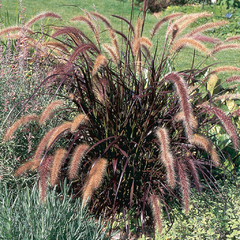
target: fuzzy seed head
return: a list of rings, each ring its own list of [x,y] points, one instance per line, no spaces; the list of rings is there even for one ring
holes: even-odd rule
[[[51,170],[51,177],[50,182],[51,186],[52,186],[56,185],[59,173],[60,173],[62,163],[66,156],[67,152],[65,149],[64,149],[61,148],[56,151],[53,161],[53,164]]]
[[[97,73],[98,69],[102,66],[106,66],[107,64],[107,59],[104,55],[100,54],[100,56],[99,54],[95,61],[92,73],[92,77],[93,76]]]
[[[100,185],[102,181],[106,171],[107,165],[107,160],[102,158],[103,159],[99,159],[98,161],[94,163],[90,171],[83,189],[83,195],[82,193],[83,200],[83,204],[81,205],[85,206],[85,205],[88,199],[89,201],[95,189],[96,190]]]
[[[16,130],[21,126],[33,121],[36,121],[40,118],[37,115],[33,114],[29,115],[23,117],[18,120],[9,128],[8,129],[4,136],[3,142],[10,140],[10,139]]]
[[[217,153],[213,146],[213,145],[210,140],[209,140],[205,137],[198,134],[194,134],[194,135],[191,141],[194,144],[202,148],[211,156],[212,160],[215,164],[217,166],[219,166],[219,158]]]
[[[72,180],[77,178],[78,174],[78,170],[81,163],[82,158],[84,157],[85,153],[89,148],[89,145],[85,144],[82,144],[77,147],[76,148],[72,157],[69,168],[68,172],[69,178],[70,179]]]
[[[161,128],[159,127],[156,132],[157,137],[161,145],[161,159],[166,168],[167,174],[167,180],[169,185],[173,188],[175,187],[175,175],[174,164],[174,160],[169,146],[170,142],[167,130],[166,128]]]
[[[72,125],[72,122],[66,122],[64,123],[59,126],[55,128],[54,129],[54,130],[51,137],[50,138],[48,142],[47,147],[49,148],[52,143],[56,140],[58,136],[67,130],[70,130]]]
[[[53,110],[54,110],[59,107],[63,105],[65,103],[61,100],[57,100],[55,101],[54,101],[46,107],[46,108],[41,115],[40,119],[39,120],[39,124],[41,125],[45,123],[49,118]]]
[[[150,204],[152,209],[155,225],[156,226],[159,233],[160,235],[162,231],[162,227],[161,210],[160,201],[159,197],[154,194],[153,193],[150,197]]]
[[[84,114],[80,114],[76,116],[76,117],[73,121],[71,127],[71,132],[73,133],[77,130],[80,125],[80,124],[84,124],[87,123],[88,119],[88,117]]]

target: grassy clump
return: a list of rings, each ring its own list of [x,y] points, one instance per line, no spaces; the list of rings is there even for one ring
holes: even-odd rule
[[[57,193],[55,189],[46,196],[46,201],[44,205],[39,201],[39,192],[35,184],[33,188],[25,187],[18,191],[14,190],[9,190],[5,185],[1,184],[0,189],[0,219],[1,223],[0,230],[0,235],[2,239],[11,239],[15,240],[20,239],[45,239],[73,239],[78,240],[93,239],[97,240],[102,239],[106,240],[111,238],[107,234],[108,229],[100,219],[96,222],[95,218],[89,215],[86,208],[82,208],[82,204],[80,199],[73,199],[72,195],[68,195],[69,186],[65,185],[63,189],[62,193]]]
[[[181,201],[186,213],[189,209],[190,188],[193,184],[200,193],[201,185],[198,174],[200,171],[207,183],[213,182],[212,167],[221,165],[221,153],[211,140],[213,130],[217,125],[224,130],[231,140],[231,146],[236,152],[238,148],[238,134],[232,121],[233,113],[229,114],[220,109],[221,105],[219,95],[227,98],[228,88],[216,93],[208,85],[220,72],[240,72],[239,68],[228,66],[217,67],[213,66],[202,67],[202,61],[210,58],[222,50],[239,48],[239,44],[227,44],[234,39],[221,40],[203,35],[202,31],[224,25],[225,22],[204,25],[189,31],[184,30],[198,19],[210,17],[207,12],[185,15],[173,13],[158,21],[152,29],[151,34],[145,37],[143,31],[146,18],[146,1],[144,1],[143,16],[138,18],[135,24],[120,16],[113,16],[128,26],[128,31],[119,31],[113,27],[108,19],[96,11],[72,18],[72,21],[83,23],[90,33],[90,37],[79,28],[66,26],[54,27],[55,32],[50,36],[46,33],[39,39],[31,24],[39,20],[39,16],[32,19],[14,36],[17,40],[26,39],[24,47],[30,55],[30,59],[49,59],[55,66],[45,79],[41,81],[40,86],[48,90],[53,99],[57,96],[61,101],[53,101],[34,118],[28,113],[16,121],[6,132],[4,140],[11,139],[12,135],[20,136],[15,131],[18,126],[34,124],[29,120],[34,119],[38,129],[44,129],[31,155],[15,173],[15,177],[29,170],[38,171],[41,194],[41,200],[45,203],[49,177],[52,188],[67,176],[73,183],[73,188],[76,196],[82,195],[84,204],[88,201],[93,212],[114,218],[122,211],[126,231],[129,237],[131,224],[136,219],[140,219],[143,230],[149,216],[153,218],[160,233],[162,227],[161,206],[170,211],[169,203],[171,198]],[[191,49],[192,65],[178,72],[174,71],[174,61],[181,51],[188,47]],[[37,97],[40,88],[36,88],[33,94],[22,104],[21,111],[26,108],[27,103]],[[163,42],[158,41],[159,30],[165,22],[166,33],[163,38]],[[225,81],[238,83],[239,75]],[[57,125],[49,125],[53,118],[58,119]],[[200,63],[195,59],[196,54],[202,57]],[[42,17],[53,16],[58,17],[52,13],[47,13]],[[4,30],[12,35],[12,27]],[[108,39],[107,43],[103,41],[104,35]]]

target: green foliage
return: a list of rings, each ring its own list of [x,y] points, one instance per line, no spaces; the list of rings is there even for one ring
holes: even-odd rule
[[[73,199],[72,195],[68,195],[69,187],[65,184],[61,193],[57,193],[55,189],[48,194],[44,206],[39,199],[39,193],[36,185],[32,188],[26,187],[18,191],[14,190],[10,190],[3,184],[0,185],[0,219],[1,223],[0,228],[0,238],[5,240],[30,239],[40,239],[44,240],[59,239],[80,240],[93,239],[97,240],[110,239],[110,236],[106,236],[108,230],[100,217],[96,222],[95,218],[89,215],[86,208],[82,208],[80,199]]]
[[[223,186],[219,189],[222,194],[214,194],[209,191],[205,191],[200,195],[194,192],[191,197],[191,209],[188,215],[186,215],[178,208],[174,208],[172,215],[175,217],[171,219],[172,223],[164,222],[165,226],[161,236],[156,239],[228,239],[226,240],[235,239],[239,239],[240,235],[240,196],[239,187],[240,177],[238,176],[237,180],[233,178],[232,180],[226,180],[220,184]]]

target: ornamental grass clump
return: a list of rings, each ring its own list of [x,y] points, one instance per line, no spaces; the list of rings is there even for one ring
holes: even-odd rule
[[[196,67],[192,63],[192,68],[179,72],[171,71],[170,63],[182,49],[191,47],[194,57],[196,51],[207,59],[213,56],[216,51],[226,50],[225,42],[202,35],[203,31],[226,24],[222,22],[204,25],[186,33],[187,27],[197,19],[212,16],[207,12],[186,15],[175,13],[165,17],[156,23],[149,36],[143,36],[146,2],[144,1],[143,17],[137,19],[136,25],[121,16],[112,16],[128,26],[129,31],[126,33],[113,28],[109,20],[97,12],[89,13],[85,11],[83,16],[76,16],[71,20],[78,23],[78,27],[66,26],[54,27],[55,31],[51,36],[54,42],[62,44],[68,51],[61,51],[61,54],[51,52],[51,56],[57,56],[54,60],[60,62],[49,77],[42,80],[41,85],[54,89],[54,96],[59,96],[59,100],[51,102],[39,117],[39,123],[43,128],[48,122],[50,117],[57,118],[58,114],[64,114],[64,122],[51,129],[42,138],[30,163],[16,171],[16,175],[22,174],[23,170],[38,169],[40,180],[41,199],[44,201],[49,180],[52,186],[67,177],[72,181],[75,197],[82,196],[84,206],[87,202],[94,213],[103,213],[114,220],[114,216],[122,211],[126,224],[126,230],[129,234],[131,219],[126,220],[127,212],[134,212],[134,218],[140,218],[143,231],[145,231],[145,221],[148,215],[153,217],[158,230],[162,229],[161,219],[163,212],[158,217],[159,208],[165,206],[165,211],[170,211],[169,197],[182,201],[184,209],[188,213],[190,189],[193,184],[200,193],[201,187],[199,171],[210,184],[212,177],[208,167],[221,165],[221,155],[208,133],[208,129],[216,125],[222,126],[232,140],[234,149],[238,150],[239,146],[237,131],[231,120],[231,116],[220,109],[219,100],[215,100],[215,96],[201,94],[200,88],[207,87],[207,82],[213,73],[217,74],[223,71],[238,71],[238,68],[224,67],[206,72],[209,67]],[[158,33],[161,27],[167,27],[166,35],[161,46]],[[90,39],[83,31],[88,28],[96,38]],[[102,34],[108,35],[109,43],[102,42]],[[27,124],[24,117],[17,121]],[[227,81],[240,80],[237,76]],[[4,140],[10,139],[9,130]],[[211,43],[206,48],[204,41]],[[101,30],[103,24],[106,31]],[[37,94],[37,88],[32,97]]]

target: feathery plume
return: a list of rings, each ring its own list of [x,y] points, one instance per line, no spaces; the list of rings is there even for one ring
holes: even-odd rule
[[[59,42],[55,41],[49,41],[42,43],[42,46],[46,46],[50,48],[56,49],[60,49],[62,52],[69,53],[69,52],[66,46],[63,44]]]
[[[34,164],[34,161],[29,161],[27,162],[22,165],[15,171],[14,176],[17,177],[18,177],[28,170],[30,170]]]
[[[54,130],[48,142],[47,147],[51,147],[50,146],[56,139],[60,134],[67,130],[70,130],[72,125],[72,122],[66,122],[64,123],[59,126],[55,128],[54,129]]]
[[[106,91],[108,84],[106,79],[104,78],[100,79],[94,79],[93,84],[93,89],[95,93],[98,100],[99,100],[103,105],[105,101],[106,103],[107,98],[106,95]]]
[[[51,129],[50,131],[46,133],[46,134],[42,139],[38,146],[33,158],[33,161],[35,161],[35,165],[39,165],[41,161],[41,158],[46,146],[47,146],[48,142],[52,135],[55,130],[56,129]]]
[[[97,189],[100,185],[105,174],[107,166],[107,160],[102,158],[101,158],[93,164],[83,188],[83,192],[82,197],[83,197],[83,201],[82,205],[85,206],[86,202],[90,199],[93,193],[93,191]]]
[[[105,51],[106,51],[113,61],[114,64],[117,65],[118,65],[118,63],[119,57],[118,57],[116,52],[115,49],[114,49],[110,46],[106,44],[102,44],[104,45],[102,46]]]
[[[21,126],[31,121],[36,121],[40,118],[37,115],[33,114],[29,115],[23,117],[18,120],[10,127],[8,129],[4,136],[3,142],[8,141],[12,136],[17,129]]]
[[[218,67],[214,69],[209,73],[211,74],[215,74],[221,72],[227,72],[225,71],[231,72],[236,71],[240,71],[240,68],[231,66],[221,66],[223,67]]]
[[[181,111],[177,113],[174,117],[174,119],[176,122],[185,121],[185,116],[183,111]],[[197,129],[198,123],[193,114],[190,114],[190,122],[191,126],[193,129]]]
[[[56,184],[61,167],[63,161],[66,156],[67,152],[65,149],[61,148],[57,150],[54,156],[53,163],[51,170],[51,175],[50,182],[51,186],[57,185]]]
[[[214,101],[223,100],[223,101],[227,100],[236,99],[240,99],[240,94],[223,94],[225,95],[221,95],[219,96],[214,98]]]
[[[204,35],[196,34],[197,35],[193,35],[192,38],[198,41],[212,43],[216,43],[220,41],[220,39],[216,38],[209,37]]]
[[[87,122],[88,121],[88,117],[84,114],[81,114],[77,115],[75,119],[73,121],[71,127],[71,131],[72,133],[76,131],[80,124],[83,124]]]
[[[98,69],[102,66],[106,66],[107,64],[107,59],[104,55],[100,54],[101,55],[98,55],[95,61],[92,73],[92,77],[93,76],[97,73]]]
[[[177,17],[183,15],[182,13],[175,13],[171,14],[165,17],[158,22],[154,27],[151,34],[151,39],[152,39],[154,35],[155,35],[162,25],[164,23],[167,21]]]
[[[37,21],[42,19],[45,18],[56,18],[60,19],[62,18],[58,15],[54,13],[50,12],[44,12],[46,13],[41,13],[36,16],[28,21],[25,25],[25,27],[29,27]]]
[[[152,44],[151,42],[148,38],[144,37],[140,37],[142,38],[138,38],[134,39],[133,44],[133,54],[135,57],[138,53],[140,49],[140,48],[142,45],[149,48],[150,46],[151,48]]]
[[[189,100],[188,90],[186,82],[176,73],[171,73],[169,74],[168,74],[163,78],[169,81],[173,82],[176,87],[179,96],[181,107],[182,112],[183,110],[184,116],[184,120],[185,130],[187,135],[190,140],[193,134],[192,125],[192,109]]]
[[[166,168],[167,176],[167,178],[168,184],[172,187],[170,188],[174,188],[175,184],[175,175],[174,164],[174,160],[169,147],[169,142],[170,144],[168,133],[166,128],[161,128],[159,127],[156,132],[157,137],[161,145],[161,157],[162,161]]]
[[[11,27],[10,27],[0,30],[0,36],[11,32],[17,31],[21,31],[23,28],[24,27],[13,26]],[[31,34],[35,33],[30,29],[28,28],[24,28],[24,32],[25,31],[30,34]]]
[[[69,178],[69,179],[73,180],[73,179],[77,178],[78,170],[81,163],[82,158],[84,157],[85,153],[89,147],[90,146],[86,144],[82,144],[77,147],[76,148],[72,157],[69,168],[68,172]]]
[[[189,33],[184,36],[187,37],[191,37],[197,33],[203,32],[204,31],[208,29],[215,28],[220,26],[225,25],[229,22],[225,21],[218,21],[220,22],[215,22],[207,23],[196,28]]]
[[[138,39],[140,37],[141,25],[141,20],[140,16],[137,20],[137,21],[135,29],[135,34],[134,38]]]
[[[140,45],[143,45],[149,48],[152,47],[152,43],[151,42],[148,38],[144,37],[140,37],[142,38],[139,38]]]
[[[159,233],[160,235],[162,231],[162,227],[161,212],[161,208],[160,201],[159,197],[154,194],[153,193],[150,197],[150,203],[152,210],[155,223],[155,227],[156,226]]]
[[[91,18],[88,18],[84,16],[78,16],[74,17],[70,20],[73,21],[79,21],[84,23],[89,26],[89,27],[95,35],[97,42],[99,42],[99,34],[97,30],[94,25],[90,19]]]
[[[222,51],[232,49],[240,49],[240,44],[228,44],[224,45],[219,45],[214,48],[211,52],[212,55],[220,51]]]
[[[192,38],[182,38],[178,39],[172,46],[171,49],[171,53],[172,53],[177,50],[181,48],[186,46],[193,47],[195,49],[199,50],[199,51],[207,54],[210,55],[211,53],[203,44],[196,40]]]
[[[107,18],[100,14],[96,12],[91,12],[90,14],[100,19],[108,28],[112,29],[111,23],[110,22]]]
[[[192,137],[191,143],[192,143],[202,148],[211,156],[212,160],[215,164],[217,166],[219,166],[219,158],[217,153],[213,146],[212,142],[203,136],[202,136],[198,134],[194,134],[193,139]]]
[[[178,173],[180,180],[180,186],[182,191],[183,197],[184,207],[187,214],[189,210],[189,179],[186,172],[186,168],[185,164],[181,161],[176,161],[177,169],[178,169]]]
[[[235,35],[237,36],[230,37],[224,40],[224,42],[234,41],[239,40],[240,40],[240,36],[239,35]]]
[[[240,82],[240,76],[233,76],[229,78],[225,81],[228,82]]]
[[[111,29],[110,28],[108,32],[109,32],[110,39],[111,38],[114,49],[114,51],[116,55],[117,59],[119,59],[119,50],[117,38],[115,32]]]
[[[39,124],[41,125],[45,123],[49,118],[52,111],[61,106],[64,104],[64,101],[60,100],[55,100],[57,101],[54,101],[48,105],[41,115],[40,119],[39,120]]]
[[[40,198],[43,204],[44,203],[45,203],[47,188],[47,180],[49,173],[49,166],[51,161],[52,163],[53,157],[51,156],[47,156],[45,160],[46,161],[43,161],[40,167],[40,179],[39,183],[40,193]]]
[[[140,48],[140,42],[138,38],[136,39],[134,39],[132,43],[133,47],[133,55],[136,56],[137,56]]]
[[[206,12],[201,12],[203,13],[198,13],[188,14],[183,16],[175,21],[174,23],[167,32],[167,35],[168,37],[173,30],[173,26],[176,25],[178,26],[178,33],[176,34],[179,34],[187,27],[192,23],[199,18],[208,17],[212,16],[212,15]]]
[[[206,103],[204,104],[199,105],[199,107],[203,108],[203,111],[209,113],[211,113],[217,116],[222,123],[222,124],[226,130],[226,131],[231,138],[233,142],[235,149],[238,149],[239,144],[236,129],[231,120],[231,118],[226,115],[224,111],[217,107],[215,107],[211,106]]]

